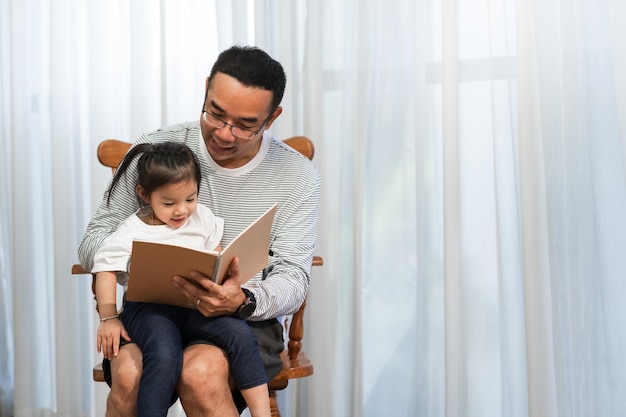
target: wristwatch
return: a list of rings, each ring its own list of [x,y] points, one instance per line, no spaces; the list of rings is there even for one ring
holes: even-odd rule
[[[235,317],[242,319],[248,319],[252,315],[256,308],[256,300],[254,294],[246,288],[241,288],[246,297],[235,313]]]

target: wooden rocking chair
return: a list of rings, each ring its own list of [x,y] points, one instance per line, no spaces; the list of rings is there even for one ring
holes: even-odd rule
[[[281,417],[276,400],[276,391],[286,388],[291,379],[307,377],[313,374],[313,364],[301,349],[304,332],[303,316],[306,304],[306,299],[299,309],[292,317],[290,324],[286,322],[289,338],[286,349],[281,354],[283,368],[279,374],[268,383],[272,416]],[[97,152],[98,159],[101,164],[115,170],[132,144],[114,139],[109,139],[101,142],[98,147]],[[314,144],[306,137],[300,135],[284,140],[284,142],[310,159],[314,157]],[[93,367],[93,381],[104,382],[104,374],[101,362]],[[72,274],[91,274],[78,264],[74,264],[72,268]],[[314,255],[312,266],[323,266],[323,258]],[[92,279],[92,289],[95,298],[95,275]]]

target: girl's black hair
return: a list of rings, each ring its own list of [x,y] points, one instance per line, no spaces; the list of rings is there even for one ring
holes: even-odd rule
[[[153,144],[149,143],[139,144],[131,148],[125,156],[115,173],[107,193],[107,205],[109,204],[112,195],[120,180],[136,156],[141,154],[137,162],[137,185],[142,187],[146,196],[163,186],[190,180],[195,180],[199,191],[201,176],[201,171],[197,158],[191,149],[184,144],[172,142],[162,142]],[[143,200],[139,197],[139,202],[143,205]]]

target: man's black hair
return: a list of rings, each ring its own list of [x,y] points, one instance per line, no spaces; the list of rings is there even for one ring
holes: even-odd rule
[[[220,72],[233,77],[246,86],[257,87],[273,92],[272,110],[276,108],[280,105],[283,97],[286,84],[286,76],[284,71],[282,65],[271,57],[264,51],[257,47],[249,46],[232,46],[232,47],[220,53],[217,60],[213,66],[210,75],[211,80],[216,73]]]

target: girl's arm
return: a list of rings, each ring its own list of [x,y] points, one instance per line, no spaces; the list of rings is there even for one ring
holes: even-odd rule
[[[117,285],[116,273],[111,271],[105,271],[96,273],[96,286],[95,291],[98,310],[101,319],[117,316],[116,284]]]
[[[100,317],[100,323],[97,333],[97,351],[103,353],[104,357],[109,360],[118,355],[121,337],[130,342],[130,338],[118,316],[116,302],[116,272],[106,271],[96,273],[96,300]]]

